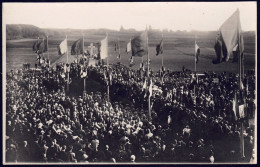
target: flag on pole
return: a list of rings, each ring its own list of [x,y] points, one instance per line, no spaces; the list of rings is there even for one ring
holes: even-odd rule
[[[130,62],[129,66],[132,67],[134,62],[133,56],[131,56],[129,60],[130,60]]]
[[[141,57],[147,55],[148,51],[147,50],[147,31],[143,31],[145,32],[141,33],[141,35],[135,37],[131,42],[131,44],[132,56],[136,56]]]
[[[195,57],[195,61],[196,63],[200,60],[198,59],[200,54],[200,49],[196,42],[195,43],[195,54],[196,52]]]
[[[215,45],[215,50],[217,57],[217,59],[212,61],[215,64],[222,63],[220,62],[225,61],[227,62],[229,60],[231,52],[236,48],[237,52],[238,52],[242,55],[243,55],[244,47],[243,37],[242,32],[240,20],[240,13],[238,9],[233,13],[233,15],[226,20],[221,26],[217,35]]]
[[[112,85],[112,75],[109,71],[109,84]]]
[[[233,100],[233,111],[235,116],[235,120],[237,120],[237,114],[236,116],[237,108],[237,101],[236,92]]]
[[[101,40],[100,42],[99,49],[100,59],[106,59],[104,58],[108,57],[108,40],[106,36],[105,39]]]
[[[131,41],[127,43],[127,47],[126,49],[127,55],[131,50]]]
[[[244,86],[242,80],[240,80],[240,88],[243,92],[244,89]]]
[[[118,43],[115,43],[115,51],[119,50],[119,48]]]
[[[62,41],[58,47],[58,51],[59,55],[62,55],[66,53],[67,51],[67,39],[66,39]]]
[[[162,45],[163,47],[162,41],[163,43],[163,38],[158,45],[156,47],[156,56],[158,56],[158,55],[163,53],[163,49]]]
[[[44,40],[43,38],[43,40],[39,42],[35,45],[36,47],[36,53],[41,54],[47,51],[47,40]]]
[[[83,54],[83,39],[77,39],[79,40],[75,41],[71,47],[71,55],[78,55]]]
[[[245,108],[245,105],[243,104],[241,105],[239,105],[239,114],[240,118],[244,118],[245,116],[245,110],[244,112]]]
[[[149,91],[149,95],[151,98],[152,94],[152,90],[153,86],[152,79],[150,79]]]
[[[33,52],[34,50],[36,54],[38,50],[38,46],[39,42],[38,39],[33,45],[32,49],[33,47]]]
[[[106,81],[107,80],[106,71],[104,71],[104,80]]]
[[[142,89],[142,91],[146,90],[147,84],[146,79],[145,79]]]

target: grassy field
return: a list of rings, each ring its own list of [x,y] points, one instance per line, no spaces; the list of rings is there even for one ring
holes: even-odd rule
[[[186,35],[180,36],[169,35],[164,37],[164,54],[163,52],[164,65],[168,70],[178,71],[182,70],[183,65],[184,66],[189,69],[194,70],[194,36],[189,35],[185,36]],[[38,39],[21,39],[19,40],[7,40],[6,57],[6,66],[7,70],[22,68],[22,63],[30,63],[32,68],[36,62],[37,55],[32,50],[32,45]],[[201,55],[199,59],[200,60],[197,65],[197,71],[220,71],[237,72],[238,68],[237,63],[227,62],[216,65],[212,64],[212,60],[215,59],[215,52],[213,48],[215,40],[215,36],[204,36],[197,36],[197,43],[201,49]],[[130,34],[118,33],[108,34],[109,46],[109,62],[110,64],[119,62],[117,58],[118,52],[114,52],[114,44],[119,38],[121,53],[121,63],[125,65],[129,65],[130,54],[125,53],[126,46],[130,39],[139,34],[139,33]],[[156,52],[155,46],[160,42],[161,38],[157,34],[149,33],[149,53],[151,61],[151,67],[153,70],[157,70],[161,67],[162,55],[155,56]],[[251,37],[244,37],[245,49],[245,70],[251,69],[255,69],[255,39]],[[61,58],[58,54],[57,47],[60,42],[65,39],[65,37],[49,37],[49,55],[51,63],[58,62],[66,62],[66,55]],[[104,38],[106,34],[85,34],[85,48],[90,45],[91,42],[96,43]],[[68,36],[69,54],[70,52],[71,46],[76,39],[83,38],[80,36]],[[138,69],[142,58],[138,57],[134,57],[134,66],[131,68]],[[72,62],[75,58],[75,56],[69,55],[69,61]],[[47,57],[47,53],[44,53],[44,57]],[[143,60],[147,60],[145,56]]]

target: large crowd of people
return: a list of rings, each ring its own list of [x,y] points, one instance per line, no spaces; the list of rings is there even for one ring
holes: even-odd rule
[[[242,83],[244,87],[244,93],[236,92],[239,88],[238,75],[230,73],[207,73],[197,76],[188,71],[174,72],[162,69],[158,72],[149,71],[153,86],[153,90],[151,95],[146,91],[149,86],[144,84],[148,82],[144,68],[134,70],[122,65],[87,67],[87,80],[94,80],[110,90],[109,96],[106,91],[92,92],[85,95],[71,96],[66,92],[67,85],[82,79],[82,68],[76,64],[70,64],[70,70],[62,70],[67,66],[61,65],[51,69],[38,71],[25,69],[7,74],[6,97],[6,151],[5,156],[7,162],[60,162],[80,163],[119,162],[131,163],[138,162],[168,162],[172,163],[191,162],[202,162],[206,163],[221,162],[250,162],[254,157],[253,153],[255,138],[254,126],[249,125],[248,120],[254,118],[255,106],[255,74],[246,74]],[[235,94],[246,104],[246,113],[244,118],[240,118],[238,113],[233,112],[233,102]],[[241,160],[240,147],[242,121],[243,125],[244,151],[245,157]],[[147,96],[151,96],[151,122],[148,116]],[[70,82],[67,84],[68,77]]]

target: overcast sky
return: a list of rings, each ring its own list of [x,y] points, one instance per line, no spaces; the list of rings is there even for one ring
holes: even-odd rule
[[[175,31],[178,30],[199,30],[203,31],[212,30],[217,30],[225,20],[235,12],[239,7],[242,30],[246,31],[251,30],[256,30],[257,20],[256,2],[175,2],[170,2],[164,3],[160,2],[138,3],[122,2],[120,3],[3,3],[3,22],[6,24],[31,24],[43,28],[74,28],[81,29],[104,28],[119,30],[121,24],[125,29],[134,28],[137,30],[144,30],[146,25],[150,25],[155,29],[162,29],[167,28]]]

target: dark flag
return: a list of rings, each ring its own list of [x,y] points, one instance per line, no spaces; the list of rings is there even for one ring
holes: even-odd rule
[[[145,55],[147,55],[147,31],[144,32],[140,35],[136,37],[132,40],[131,39],[131,44],[132,56],[137,56],[141,57]]]
[[[158,55],[163,53],[163,49],[162,44],[163,40],[161,40],[161,41],[156,47],[156,56],[158,56]]]
[[[242,32],[240,20],[240,14],[239,10],[235,10],[237,11],[229,18],[224,22],[220,28],[219,33],[217,36],[215,44],[215,49],[217,57],[217,59],[212,61],[214,62],[212,63],[216,64],[220,63],[224,61],[226,62],[229,60],[231,52],[234,51],[234,48],[236,48],[235,50],[240,53],[242,55],[237,55],[239,56],[243,55],[244,47],[243,37]],[[236,54],[235,57],[236,59]]]
[[[36,41],[33,45],[32,49],[34,50],[32,51],[35,51],[36,54],[38,50],[38,47],[37,47],[39,43],[39,41]]]
[[[197,44],[196,42],[195,44],[195,62],[197,63],[199,61],[200,49],[198,45]]]
[[[78,39],[78,40],[74,42],[71,48],[71,55],[76,55],[83,54],[83,40],[82,39]]]
[[[116,57],[119,59],[121,59],[121,55],[120,54]]]
[[[119,50],[119,47],[117,43],[115,43],[115,51]]]
[[[32,48],[34,52],[40,54],[46,52],[48,48],[47,47],[47,40],[42,39],[44,40],[40,41],[39,40],[34,43]]]

